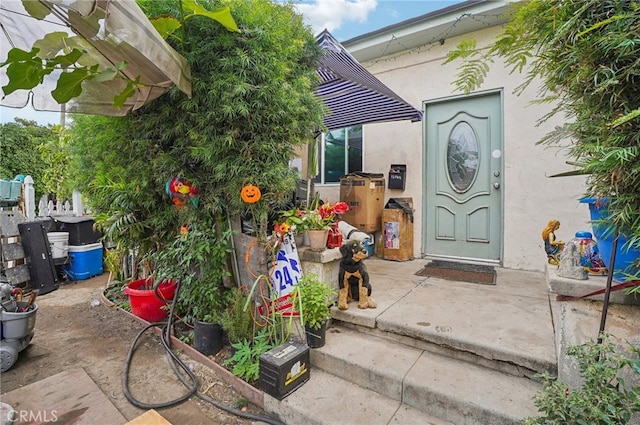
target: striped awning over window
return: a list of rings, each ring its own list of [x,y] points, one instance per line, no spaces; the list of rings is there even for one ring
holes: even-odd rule
[[[365,69],[328,31],[324,30],[316,39],[323,51],[318,68],[321,81],[316,90],[316,94],[320,97],[328,108],[328,112],[324,119],[325,126],[330,130],[362,124],[403,120],[421,121],[423,112],[410,105]]]

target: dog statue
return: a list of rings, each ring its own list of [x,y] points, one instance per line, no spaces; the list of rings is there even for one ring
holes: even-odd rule
[[[372,288],[369,282],[369,276],[365,265],[362,260],[368,257],[368,253],[362,242],[354,240],[346,242],[339,248],[343,258],[340,263],[339,280],[338,309],[347,311],[349,302],[354,301],[358,301],[358,308],[364,309],[369,308],[377,308],[377,303],[370,297]]]

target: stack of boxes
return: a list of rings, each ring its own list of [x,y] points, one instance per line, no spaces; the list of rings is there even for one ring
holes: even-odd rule
[[[385,180],[383,174],[365,173],[355,173],[343,176],[340,180],[340,200],[348,204],[349,209],[346,213],[342,215],[341,219],[358,230],[369,235],[369,237],[362,241],[369,252],[369,256],[373,256],[375,251],[375,237],[372,233],[381,230],[381,222],[384,205],[385,187]]]
[[[103,247],[100,241],[102,234],[94,229],[95,221],[90,217],[67,217],[63,216],[55,218],[57,230],[63,232],[69,232],[68,252],[69,262],[65,266],[65,271],[70,279],[75,280],[84,280],[103,273]]]
[[[411,198],[391,198],[385,207],[385,180],[383,174],[365,173],[354,173],[342,177],[340,181],[340,200],[347,203],[349,209],[340,219],[359,230],[368,234],[380,231],[380,247],[376,247],[377,254],[387,260],[404,261],[413,259],[413,202]],[[363,242],[367,248],[371,248],[369,255],[373,255],[373,244],[376,239],[374,235],[370,235],[369,244]],[[403,166],[394,165],[393,167],[402,168]]]

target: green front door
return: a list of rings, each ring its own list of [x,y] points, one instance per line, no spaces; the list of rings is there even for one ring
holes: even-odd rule
[[[500,262],[502,246],[502,187],[503,177],[501,92],[460,97],[425,104],[424,180],[423,193],[423,249],[425,255],[495,262]]]

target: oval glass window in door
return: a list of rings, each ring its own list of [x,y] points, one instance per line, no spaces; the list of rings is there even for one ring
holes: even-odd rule
[[[479,160],[478,155],[478,140],[475,133],[470,125],[466,121],[461,121],[454,126],[449,136],[447,151],[447,171],[450,183],[456,192],[461,193],[466,192],[472,185],[478,173]]]

